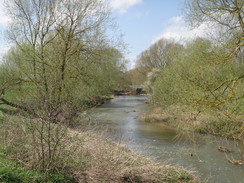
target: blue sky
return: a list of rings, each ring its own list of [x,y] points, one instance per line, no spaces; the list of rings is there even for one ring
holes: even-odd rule
[[[183,11],[185,0],[110,0],[113,11],[113,14],[117,21],[121,30],[125,34],[124,38],[125,42],[129,44],[129,51],[130,53],[125,56],[130,60],[129,68],[133,67],[137,55],[139,55],[142,51],[146,49],[153,43],[161,38],[174,39],[179,42],[183,42],[187,40],[190,40],[198,36],[204,37],[206,33],[206,25],[204,24],[197,28],[192,28],[188,27],[184,19]]]
[[[162,38],[172,38],[178,41],[187,40],[191,39],[196,36],[200,36],[204,34],[204,25],[197,29],[189,29],[186,25],[182,12],[185,0],[107,0],[111,6],[113,14],[112,15],[115,19],[121,32],[124,34],[124,40],[128,45],[127,51],[129,52],[125,56],[129,61],[129,68],[133,67],[136,56],[140,54],[144,50],[148,48],[152,43]],[[9,18],[5,14],[3,10],[3,1],[5,0],[0,0],[0,56],[4,53],[9,49],[10,45],[8,45],[4,39],[4,35],[3,33],[5,28],[8,24]]]
[[[140,52],[148,48],[154,40],[158,38],[165,30],[172,19],[172,18],[181,16],[182,8],[185,0],[143,0],[141,1],[135,1],[135,3],[129,7],[125,8],[121,5],[122,6],[114,9],[114,14],[121,30],[125,34],[124,38],[125,42],[129,44],[129,49],[130,53],[126,56],[133,61]]]

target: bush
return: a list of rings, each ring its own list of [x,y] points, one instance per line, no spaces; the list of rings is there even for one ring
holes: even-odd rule
[[[4,151],[4,148],[0,146],[0,182],[7,183],[26,183],[35,182],[39,183],[44,182],[48,182],[52,183],[54,182],[58,182],[62,183],[63,182],[67,183],[70,182],[74,182],[72,178],[68,176],[61,174],[49,174],[48,176],[43,173],[31,170],[24,169],[21,165],[12,160],[7,156],[11,155],[8,152]]]
[[[204,123],[199,126],[196,130],[197,131],[201,133],[205,133],[221,136],[238,139],[243,139],[244,137],[243,130],[244,122],[240,120],[236,120],[232,119],[233,120],[220,118],[221,119],[216,118],[215,120]]]
[[[4,123],[1,128],[0,134],[3,138],[1,139],[1,143],[4,148],[11,156],[13,158],[19,162],[24,165],[25,168],[30,169],[41,172],[48,176],[54,173],[70,175],[76,170],[82,171],[86,168],[87,164],[88,154],[82,152],[82,139],[78,139],[76,135],[70,135],[67,128],[64,126],[52,124],[51,122],[35,119],[27,119],[20,116],[7,116]]]

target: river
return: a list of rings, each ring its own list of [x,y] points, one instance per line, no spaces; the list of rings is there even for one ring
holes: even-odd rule
[[[126,141],[127,146],[132,150],[158,162],[162,162],[173,165],[178,165],[197,172],[203,182],[230,183],[244,183],[244,165],[235,165],[231,164],[227,161],[227,157],[239,159],[241,158],[238,150],[244,151],[244,146],[241,142],[219,138],[208,135],[203,135],[195,133],[183,132],[168,126],[163,123],[146,123],[138,119],[149,107],[145,104],[147,97],[143,96],[119,96],[107,102],[101,106],[93,110],[92,115],[99,125],[106,126],[113,132],[113,140],[120,142],[121,140]],[[231,149],[235,149],[235,152],[229,153],[224,153],[217,150],[217,146],[225,146]]]

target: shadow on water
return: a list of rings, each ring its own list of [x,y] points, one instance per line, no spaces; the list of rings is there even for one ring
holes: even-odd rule
[[[238,141],[228,140],[211,136],[179,131],[162,123],[145,123],[137,118],[147,110],[147,106],[145,102],[147,98],[144,96],[120,96],[106,103],[93,111],[93,116],[97,121],[98,124],[109,127],[113,132],[114,139],[121,139],[121,137],[126,140],[127,144],[130,149],[157,161],[160,162],[166,162],[175,165],[183,166],[198,172],[201,178],[207,182],[236,183],[244,183],[244,165],[234,165],[229,163],[227,159],[232,157],[237,159],[242,158],[238,150],[244,152],[244,144]],[[231,149],[235,149],[235,152],[229,153],[224,153],[217,150],[217,146],[225,146]]]

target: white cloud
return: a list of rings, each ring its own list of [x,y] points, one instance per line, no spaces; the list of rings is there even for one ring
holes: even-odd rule
[[[4,10],[3,2],[2,1],[4,0],[0,0],[0,25],[3,26],[7,26],[11,20],[9,16],[7,16]]]
[[[191,40],[197,37],[209,37],[210,31],[210,24],[208,23],[204,23],[202,24],[198,27],[190,29],[186,24],[184,20],[183,16],[178,16],[176,17],[172,17],[165,25],[166,28],[164,29],[162,33],[155,37],[152,41],[152,43],[154,43],[162,38],[171,39],[173,39],[180,42],[184,42],[190,40]]]
[[[10,44],[4,43],[6,44],[1,44],[0,47],[0,64],[2,62],[2,58],[4,55],[5,54],[8,52],[11,47],[11,44]]]
[[[133,6],[142,2],[144,0],[110,0],[110,4],[113,10],[118,11],[120,13],[126,13],[127,9]]]

